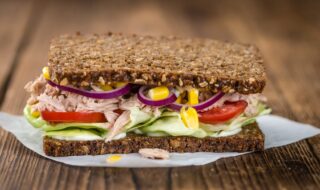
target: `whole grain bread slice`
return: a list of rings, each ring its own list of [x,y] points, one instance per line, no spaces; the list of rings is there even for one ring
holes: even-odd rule
[[[242,131],[235,135],[215,138],[211,137],[203,138],[188,137],[184,136],[172,137],[151,137],[132,134],[128,135],[124,139],[114,140],[106,143],[102,140],[88,141],[67,141],[54,139],[46,136],[43,140],[43,148],[45,153],[49,156],[66,156],[89,155],[98,155],[112,153],[135,153],[139,151],[139,149],[146,148],[158,148],[166,150],[170,152],[234,152],[257,151],[264,150],[264,136],[259,128],[257,122],[243,127]]]
[[[79,34],[69,35],[63,35],[53,39],[50,46],[49,57],[49,68],[51,75],[51,80],[61,84],[68,84],[80,87],[86,87],[92,83],[103,82],[128,82],[138,84],[174,86],[179,86],[183,87],[190,86],[195,87],[201,90],[211,90],[214,92],[221,90],[226,93],[233,92],[237,92],[245,94],[262,92],[266,82],[265,75],[265,70],[260,52],[255,46],[244,44],[223,42],[209,39],[190,38],[186,38],[167,36],[151,36],[129,35],[109,33],[98,35],[94,34],[90,35],[83,35]]]

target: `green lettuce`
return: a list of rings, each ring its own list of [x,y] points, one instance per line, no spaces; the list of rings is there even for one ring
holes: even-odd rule
[[[49,131],[45,132],[45,135],[51,137],[63,140],[99,140],[104,138],[105,137],[105,133],[102,133],[95,130],[89,129],[80,129],[74,128],[76,129],[67,129],[61,130]]]
[[[90,129],[94,129],[101,132],[107,132],[107,130],[108,130],[106,126],[108,124],[104,123],[57,123],[55,124],[46,122],[43,126],[42,124],[42,129],[45,131],[53,131],[62,130],[70,128]]]
[[[166,134],[166,136],[191,136],[201,138],[202,138],[208,135],[207,134],[203,129],[199,128],[196,129],[188,128],[185,126],[180,117],[178,113],[177,116],[167,116],[161,117],[157,120],[148,126],[145,126],[139,129],[144,133],[149,134],[155,136],[152,134]]]
[[[23,113],[29,123],[36,128],[41,128],[45,123],[46,125],[46,121],[45,121],[40,117],[36,117],[32,116],[31,111],[31,110],[30,106],[25,106],[25,109],[24,107]]]
[[[149,122],[151,120],[155,118],[152,114],[141,111],[138,107],[134,107],[130,109],[130,121],[125,127],[126,131],[130,131],[133,130],[138,127],[144,124]]]
[[[175,112],[169,111],[165,109],[160,110],[161,114],[157,116],[154,115],[149,113],[146,113],[138,108],[132,108],[130,111],[130,116],[131,122],[125,126],[127,132],[136,130],[136,129],[145,127],[150,125],[159,119],[160,119],[167,116],[175,116],[178,114]],[[141,118],[136,118],[136,117],[140,117]]]

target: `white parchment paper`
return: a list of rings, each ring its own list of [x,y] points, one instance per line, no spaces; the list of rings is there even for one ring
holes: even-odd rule
[[[232,152],[224,153],[206,153],[202,152],[198,153],[170,153],[170,159],[166,160],[152,160],[141,157],[140,155],[135,153],[131,154],[122,154],[119,161],[112,163],[106,162],[106,158],[111,155],[85,156],[57,157],[50,157],[45,155],[42,149],[42,134],[40,130],[34,128],[21,116],[16,116],[5,113],[0,113],[0,126],[4,129],[10,132],[26,147],[40,155],[49,159],[69,165],[80,166],[112,167],[172,167],[196,165],[203,165],[215,161],[220,158],[237,156],[245,153],[236,153]],[[273,115],[268,115],[257,118],[259,125],[265,135],[265,148],[267,149],[273,147],[283,146],[315,135],[320,134],[320,129],[313,126],[292,121],[285,118]]]

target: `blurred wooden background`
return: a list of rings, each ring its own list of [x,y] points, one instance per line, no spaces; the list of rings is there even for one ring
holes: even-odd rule
[[[107,31],[142,34],[192,36],[257,44],[264,56],[267,68],[268,80],[265,92],[274,113],[288,118],[320,127],[320,99],[320,1],[279,0],[211,1],[202,0],[195,1],[66,1],[9,0],[0,2],[0,105],[2,111],[20,114],[27,98],[23,88],[26,82],[35,78],[46,63],[49,40],[55,35],[80,31],[84,33],[103,33]],[[320,136],[314,137],[288,146],[270,149],[263,152],[249,154],[233,158],[221,159],[214,163],[199,167],[166,168],[146,169],[88,168],[71,167],[42,158],[21,145],[12,135],[0,129],[0,189],[95,189],[106,188],[131,189],[320,189]]]

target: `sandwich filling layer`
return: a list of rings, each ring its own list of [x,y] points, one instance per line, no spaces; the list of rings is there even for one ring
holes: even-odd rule
[[[268,114],[271,110],[265,106],[266,98],[260,94],[253,94],[245,95],[237,93],[221,94],[223,93],[209,91],[203,92],[193,88],[169,88],[162,86],[142,86],[120,83],[121,82],[107,83],[103,81],[98,84],[90,84],[87,89],[75,89],[70,85],[61,83],[55,84],[49,80],[49,75],[48,70],[44,69],[43,75],[34,81],[27,84],[25,88],[31,95],[24,110],[24,114],[28,121],[35,127],[40,128],[44,131],[44,135],[55,139],[64,140],[81,140],[85,141],[96,140],[102,140],[109,141],[125,137],[129,133],[133,133],[148,136],[187,136],[200,138],[209,137],[220,137],[234,135],[240,132],[242,127],[254,122],[257,116]]]

